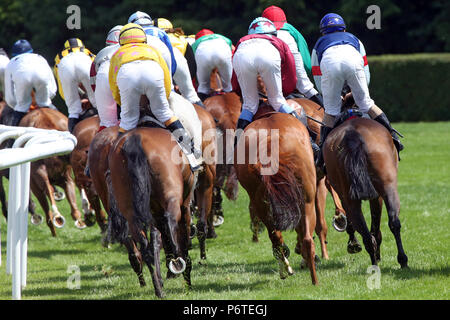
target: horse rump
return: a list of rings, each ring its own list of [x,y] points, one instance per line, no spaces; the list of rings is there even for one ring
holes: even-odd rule
[[[349,191],[349,195],[352,200],[367,200],[377,198],[378,194],[371,180],[368,169],[368,160],[366,148],[364,140],[358,132],[354,130],[347,130],[342,140],[343,151],[339,155],[341,161],[343,161],[346,174],[350,184]]]
[[[276,229],[282,231],[295,228],[300,220],[301,210],[304,206],[304,201],[302,185],[295,176],[293,171],[289,167],[280,164],[277,173],[272,175],[261,175],[261,180],[265,188],[268,201],[269,201],[273,222]]]

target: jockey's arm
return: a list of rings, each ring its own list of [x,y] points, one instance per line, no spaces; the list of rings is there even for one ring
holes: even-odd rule
[[[11,67],[10,65],[8,69],[8,66],[5,71],[5,93],[4,91],[5,100],[10,107],[14,108],[17,102],[16,102],[14,86],[14,83],[12,79]]]
[[[370,81],[370,72],[367,57],[366,52],[364,46],[361,41],[359,41],[360,49],[360,53],[363,58],[364,62],[364,71],[366,75],[367,85],[369,85]]]
[[[321,93],[322,93],[321,86],[321,80],[322,76],[319,63],[317,54],[315,49],[313,49],[312,52],[311,57],[311,61],[312,73],[317,90]]]

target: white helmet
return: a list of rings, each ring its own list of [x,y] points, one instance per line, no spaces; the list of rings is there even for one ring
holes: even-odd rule
[[[137,11],[130,16],[128,20],[128,23],[134,23],[142,26],[142,27],[151,25],[152,26],[154,25],[154,21],[152,19],[147,13],[139,11]]]
[[[107,46],[114,45],[119,43],[119,39],[120,31],[123,26],[122,25],[118,25],[114,27],[108,32],[106,39],[106,44]]]

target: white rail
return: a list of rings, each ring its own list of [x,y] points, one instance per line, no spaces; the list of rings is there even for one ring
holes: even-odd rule
[[[0,150],[0,170],[10,168],[9,183],[8,207],[7,249],[6,272],[12,275],[12,299],[18,300],[21,299],[21,289],[26,286],[27,264],[27,258],[28,208],[30,188],[30,162],[50,157],[69,153],[73,150],[77,143],[76,138],[68,132],[40,129],[28,127],[16,127],[0,125],[0,144],[9,139],[16,139],[12,147]],[[0,249],[0,266],[1,264],[1,247]]]

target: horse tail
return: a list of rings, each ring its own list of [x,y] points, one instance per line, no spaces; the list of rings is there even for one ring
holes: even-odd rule
[[[134,220],[137,226],[141,229],[146,229],[152,221],[152,216],[150,210],[151,180],[150,169],[147,157],[143,150],[141,138],[138,134],[133,134],[123,144],[121,151],[122,155],[127,159],[127,169],[131,184],[131,191],[133,202]]]
[[[356,200],[366,200],[378,197],[378,194],[373,185],[368,170],[368,160],[366,146],[364,140],[358,132],[354,130],[347,130],[343,138],[343,150],[340,154],[343,161],[345,170],[347,177],[350,182],[350,187],[349,194],[351,199]]]
[[[300,221],[301,209],[304,204],[304,199],[302,185],[295,176],[293,171],[287,166],[280,163],[276,174],[268,175],[261,175],[261,180],[265,188],[267,197],[269,201],[273,222],[276,229],[282,231],[295,228]]]
[[[124,243],[128,236],[128,224],[125,218],[120,212],[118,208],[117,202],[112,192],[112,185],[110,173],[109,168],[106,174],[106,181],[108,192],[108,201],[109,207],[108,218],[107,241],[110,243],[116,243],[114,242]]]

